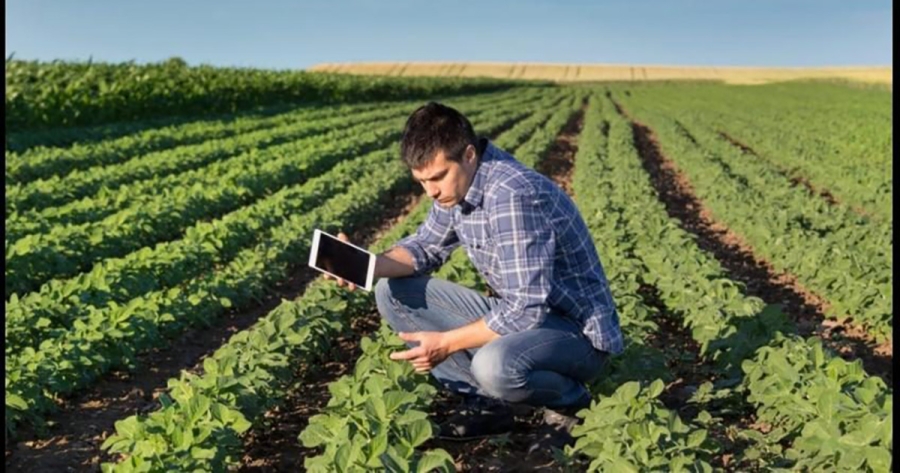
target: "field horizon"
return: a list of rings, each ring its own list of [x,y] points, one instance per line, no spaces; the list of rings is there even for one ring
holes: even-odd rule
[[[809,79],[843,80],[892,85],[892,66],[775,67],[731,66],[683,66],[661,65],[582,63],[492,62],[453,62],[433,61],[385,62],[319,63],[305,70],[312,71],[333,72],[366,75],[454,77],[480,77],[534,80],[546,80],[558,82],[621,81],[686,80],[712,80],[732,84],[758,84],[783,81]]]

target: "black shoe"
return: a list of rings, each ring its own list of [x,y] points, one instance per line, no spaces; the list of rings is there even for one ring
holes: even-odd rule
[[[575,440],[571,434],[572,429],[582,421],[576,416],[577,412],[589,407],[591,400],[587,397],[586,401],[562,408],[543,408],[543,424],[537,433],[536,439],[528,448],[527,455],[543,452],[552,455],[554,449],[562,450],[567,446],[574,446]]]
[[[448,419],[439,425],[440,431],[437,438],[445,440],[465,441],[479,439],[508,432],[514,427],[514,413],[509,405],[499,400],[478,396],[469,396],[457,405]]]

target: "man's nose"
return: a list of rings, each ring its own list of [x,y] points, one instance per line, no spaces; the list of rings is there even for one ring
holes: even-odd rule
[[[424,183],[425,190],[429,197],[433,199],[438,197],[440,195],[440,191],[438,186],[433,184],[426,183],[425,185]]]

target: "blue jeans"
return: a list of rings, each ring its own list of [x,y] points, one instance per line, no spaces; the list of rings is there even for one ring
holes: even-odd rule
[[[463,394],[475,394],[511,402],[554,408],[585,405],[591,397],[585,385],[599,376],[608,355],[593,347],[576,322],[552,311],[541,326],[521,332],[505,335],[479,348],[456,352],[431,370],[431,374],[448,389]],[[429,276],[381,279],[374,288],[378,311],[396,332],[447,331],[475,322],[500,303],[500,299],[488,297],[454,283]],[[411,348],[415,342],[407,342]]]

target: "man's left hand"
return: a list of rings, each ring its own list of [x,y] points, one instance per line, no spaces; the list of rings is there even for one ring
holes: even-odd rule
[[[443,332],[420,332],[406,333],[402,332],[398,334],[401,339],[408,342],[418,342],[419,345],[404,351],[392,353],[389,357],[393,360],[408,360],[414,367],[417,372],[422,373],[426,373],[442,362],[451,354],[446,344]]]

